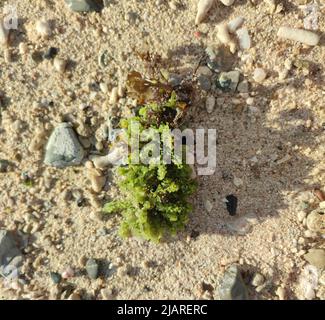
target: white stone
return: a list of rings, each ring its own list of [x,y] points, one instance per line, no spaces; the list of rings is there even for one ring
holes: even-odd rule
[[[66,61],[66,60],[56,57],[53,62],[53,65],[56,71],[60,72],[58,73],[63,73],[66,69],[67,62]]]
[[[208,113],[212,113],[215,107],[215,103],[216,101],[214,96],[210,95],[209,95],[206,100],[206,108]]]
[[[197,8],[197,13],[196,17],[195,22],[196,25],[200,24],[204,19],[211,8],[215,0],[199,0]]]
[[[6,46],[8,42],[9,34],[9,30],[5,28],[5,27],[2,21],[0,19],[0,44],[4,46]]]
[[[52,32],[52,30],[49,22],[45,20],[38,20],[35,25],[35,29],[38,35],[42,37],[47,38],[51,36]]]
[[[307,30],[288,27],[280,27],[278,31],[277,36],[284,39],[296,41],[307,45],[314,46],[318,44],[320,39],[320,37],[315,33]]]
[[[236,31],[236,35],[237,35],[239,41],[239,45],[240,49],[245,50],[249,49],[251,46],[251,40],[248,31],[249,30],[245,27],[242,28]]]
[[[231,6],[233,4],[235,0],[219,0],[226,6]]]
[[[280,300],[284,300],[285,298],[285,289],[281,287],[278,287],[276,291],[276,293]]]
[[[222,24],[218,26],[218,31],[217,36],[220,41],[224,44],[228,44],[232,41],[229,33],[228,26],[226,24]]]
[[[252,281],[252,285],[255,287],[261,286],[264,282],[265,280],[264,276],[259,273],[256,273],[253,278]]]
[[[243,183],[242,179],[235,177],[234,176],[233,182],[236,187],[240,187]]]
[[[264,69],[260,68],[256,68],[254,71],[253,75],[253,79],[257,82],[260,83],[264,81],[266,77],[266,73]]]
[[[118,88],[116,87],[114,87],[111,92],[110,97],[109,103],[112,104],[116,104],[118,100]]]
[[[244,18],[242,17],[237,17],[235,18],[228,23],[228,31],[231,33],[235,33],[237,29],[238,29],[242,26],[244,22]]]

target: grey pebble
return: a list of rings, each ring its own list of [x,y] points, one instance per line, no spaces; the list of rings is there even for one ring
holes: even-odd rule
[[[219,290],[220,299],[223,300],[247,300],[248,298],[248,292],[246,287],[244,283],[239,269],[237,265],[231,265],[225,272],[222,279],[220,283]]]
[[[23,257],[21,252],[17,246],[14,236],[8,231],[4,230],[0,230],[0,273],[8,278],[9,277],[13,278],[18,276],[19,270],[21,266],[23,261]]]
[[[86,268],[85,266],[88,276],[92,279],[96,280],[98,276],[99,266],[95,259],[90,258],[86,263]]]
[[[103,7],[104,5],[102,0],[65,0],[65,2],[68,6],[70,10],[77,12],[83,12],[96,11],[100,11]]]
[[[198,83],[201,89],[205,91],[209,91],[211,88],[211,82],[209,78],[209,77],[206,76],[201,74],[201,75],[198,76]]]
[[[219,77],[218,82],[218,84],[220,88],[225,90],[229,90],[233,92],[236,90],[237,86],[239,81],[240,73],[239,71],[232,71],[228,72],[222,72]]]
[[[61,123],[55,128],[50,137],[47,144],[46,148],[46,152],[44,162],[45,164],[56,167],[61,168],[80,164],[85,154],[83,148],[78,139],[76,134],[69,123]]]
[[[54,284],[56,284],[60,283],[62,278],[60,274],[56,272],[50,272],[50,276],[52,281],[53,281]]]
[[[183,79],[182,76],[178,75],[179,74],[171,73],[169,77],[168,82],[171,86],[175,87],[180,85]]]

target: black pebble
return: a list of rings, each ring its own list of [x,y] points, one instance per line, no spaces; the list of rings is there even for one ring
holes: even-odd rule
[[[227,206],[227,210],[231,216],[232,216],[236,215],[237,207],[238,200],[236,196],[232,195],[227,195],[229,196],[226,196],[227,201],[226,206]]]
[[[43,55],[43,58],[49,60],[54,58],[58,53],[58,49],[54,47],[50,47]]]

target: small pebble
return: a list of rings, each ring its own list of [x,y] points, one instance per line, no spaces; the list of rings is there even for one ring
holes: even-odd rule
[[[276,291],[276,293],[280,300],[284,300],[285,298],[285,289],[281,287],[278,287]]]
[[[307,45],[314,46],[318,44],[320,39],[320,37],[315,33],[307,30],[288,27],[280,27],[277,34],[278,37],[299,42],[300,42]]]
[[[52,32],[52,30],[49,22],[45,20],[38,20],[35,25],[35,29],[38,35],[42,37],[47,38],[51,36]]]
[[[244,18],[240,17],[238,17],[234,19],[229,22],[227,26],[228,26],[228,31],[231,33],[235,33],[237,29],[238,29],[242,26],[244,22]]]
[[[206,100],[206,108],[208,113],[212,113],[215,107],[215,103],[216,101],[214,96],[210,95],[209,95]]]
[[[70,267],[67,268],[63,271],[61,275],[63,279],[68,279],[74,277],[74,270]]]
[[[66,70],[67,62],[66,60],[56,57],[53,62],[53,65],[56,71],[60,72],[58,73],[62,73]]]
[[[312,265],[320,269],[321,269],[325,268],[325,250],[323,249],[310,249],[307,254],[304,255],[304,259],[310,263]]]
[[[0,19],[0,43],[2,46],[6,46],[8,43],[9,34],[9,30],[5,28],[5,27],[2,21]]]
[[[235,0],[219,0],[226,6],[231,6],[233,4]]]
[[[60,283],[60,282],[62,278],[60,274],[56,272],[50,272],[50,276],[54,284],[56,284]]]
[[[236,215],[237,210],[237,206],[238,200],[236,196],[232,195],[228,195],[227,197],[226,195],[226,200],[227,200],[226,204],[228,213],[232,216]]]
[[[85,267],[88,275],[90,278],[94,280],[97,279],[98,276],[99,266],[95,259],[90,258],[87,262]]]
[[[100,11],[103,7],[103,3],[102,1],[92,0],[65,0],[65,2],[69,8],[71,10],[75,12],[81,12]]]
[[[118,88],[116,87],[114,87],[111,92],[110,97],[109,103],[112,104],[116,104],[118,101]]]
[[[199,0],[198,2],[197,9],[197,13],[196,17],[195,22],[196,25],[200,24],[205,18],[208,12],[211,8],[215,0]]]
[[[217,36],[220,41],[224,44],[228,44],[232,41],[228,30],[228,26],[226,24],[222,24],[218,26],[218,31]]]
[[[239,41],[239,45],[240,49],[245,50],[246,50],[250,49],[251,45],[251,40],[248,31],[249,30],[245,27],[243,27],[236,31],[236,35],[237,35]]]
[[[58,49],[54,47],[50,47],[43,55],[43,59],[45,59],[49,60],[55,58],[55,57],[58,53]]]
[[[257,82],[260,83],[264,81],[266,77],[266,73],[264,69],[260,68],[256,68],[254,71],[253,75],[253,79]]]
[[[19,45],[19,53],[24,56],[25,55],[27,54],[29,49],[28,50],[28,46],[25,42],[21,42]]]
[[[259,273],[256,273],[253,278],[252,281],[252,285],[256,287],[261,286],[265,281],[265,280],[264,276]]]

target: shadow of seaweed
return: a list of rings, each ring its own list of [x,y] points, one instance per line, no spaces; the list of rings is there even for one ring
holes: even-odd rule
[[[250,92],[254,92],[255,107],[252,111],[238,93],[232,94],[220,91],[216,94],[211,92],[217,99],[225,100],[223,104],[217,106],[211,115],[206,112],[203,96],[207,94],[198,93],[186,120],[191,129],[202,128],[217,129],[217,167],[215,173],[210,176],[198,176],[199,189],[193,200],[194,204],[194,211],[185,232],[176,237],[181,240],[188,236],[195,238],[201,234],[212,234],[237,235],[228,229],[227,224],[237,218],[249,213],[254,213],[260,222],[269,217],[276,217],[281,210],[288,208],[287,192],[295,193],[315,187],[305,182],[314,166],[314,161],[299,151],[308,148],[312,149],[316,147],[315,137],[323,133],[322,128],[312,130],[305,126],[306,121],[315,119],[312,108],[306,107],[299,107],[277,111],[272,110],[272,103],[276,100],[281,100],[279,92],[290,87],[297,89],[303,88],[305,77],[301,76],[297,70],[293,69],[291,76],[285,81],[268,86],[254,84]],[[199,45],[178,48],[168,54],[179,61],[185,57],[194,65],[200,61],[204,65],[204,49]],[[227,211],[224,199],[228,194],[234,194],[238,199],[238,209],[235,217],[231,217]],[[323,82],[322,71],[320,67],[315,64],[310,79],[316,85],[321,86]],[[212,212],[207,212],[204,203],[207,198],[213,205]],[[236,187],[233,182],[235,177],[244,181],[242,186]],[[236,57],[231,61],[227,61],[229,71],[236,65]],[[243,100],[240,107],[232,102],[234,98]],[[185,70],[188,76],[194,77],[194,71]],[[180,63],[177,69],[183,71]],[[176,240],[171,238],[168,242]]]

